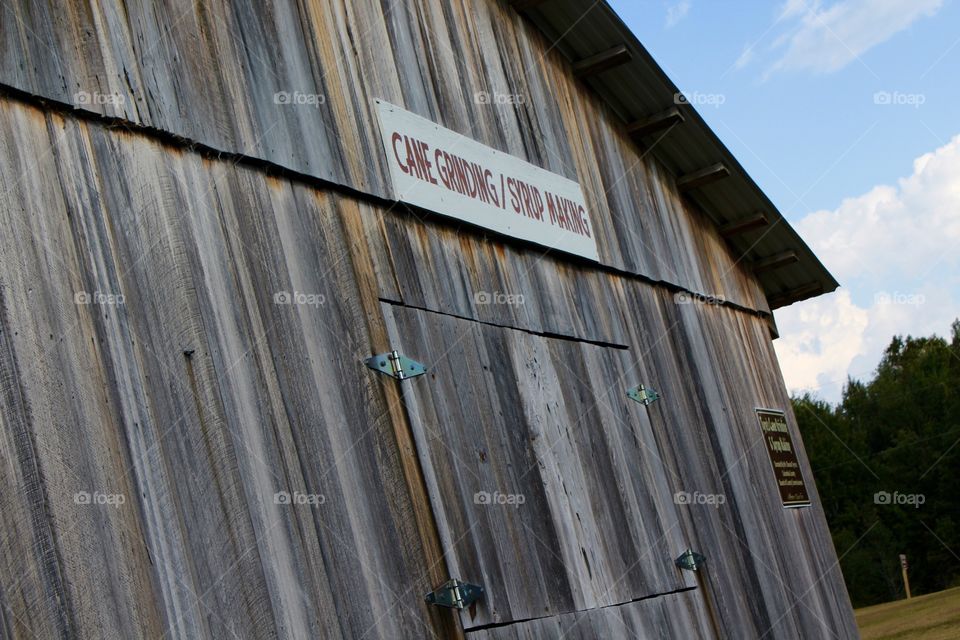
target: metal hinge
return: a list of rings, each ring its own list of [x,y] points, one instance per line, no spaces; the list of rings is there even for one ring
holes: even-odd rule
[[[394,350],[390,352],[373,356],[365,361],[366,365],[370,368],[379,371],[392,377],[401,380],[422,375],[427,371],[426,367],[422,364],[406,357]]]
[[[485,590],[480,586],[465,583],[455,579],[451,579],[433,592],[429,593],[425,596],[425,601],[430,604],[442,607],[460,609],[468,607],[482,598]]]
[[[691,571],[695,571],[699,570],[706,560],[705,556],[690,549],[688,549],[676,559],[675,564],[679,568]]]
[[[641,385],[627,391],[627,395],[632,399],[646,406],[648,406],[659,399],[660,395],[653,389]]]

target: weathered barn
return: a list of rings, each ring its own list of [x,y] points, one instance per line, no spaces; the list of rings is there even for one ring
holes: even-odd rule
[[[771,309],[836,288],[832,278],[606,3],[587,0],[60,0],[9,0],[0,9],[0,498],[0,630],[9,638],[758,638],[856,638],[850,604],[775,356]]]

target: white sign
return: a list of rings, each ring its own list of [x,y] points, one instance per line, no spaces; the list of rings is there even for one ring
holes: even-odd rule
[[[580,184],[484,145],[391,104],[377,100],[377,106],[383,143],[394,189],[394,199],[504,234],[597,261],[598,255],[594,231]]]

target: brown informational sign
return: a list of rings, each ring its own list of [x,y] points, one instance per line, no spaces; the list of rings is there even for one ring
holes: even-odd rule
[[[764,440],[784,507],[798,507],[807,506],[811,504],[791,437],[788,430],[786,417],[784,411],[757,409],[757,415],[764,436]]]

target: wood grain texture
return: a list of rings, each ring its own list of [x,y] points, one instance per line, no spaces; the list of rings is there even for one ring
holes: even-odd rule
[[[626,397],[626,387],[618,386],[630,375],[626,352],[569,340],[551,339],[432,313],[384,305],[395,347],[424,358],[431,370],[426,377],[411,380],[404,393],[452,573],[462,579],[488,585],[484,606],[462,616],[465,628],[599,608],[692,586],[692,581],[672,565],[675,556],[686,544],[645,410]]]
[[[537,248],[503,244],[484,236],[459,230],[448,224],[411,224],[406,212],[380,210],[371,207],[362,220],[365,241],[375,249],[371,252],[381,298],[492,324],[571,336],[602,343],[623,344],[627,333],[622,318],[616,314],[591,314],[582,311],[615,306],[616,300],[611,279],[595,269],[570,263],[555,255]]]
[[[445,637],[439,613],[426,607],[421,596],[433,586],[431,559],[417,525],[382,381],[361,365],[371,343],[336,200],[320,192],[165,147],[142,138],[3,103],[0,119],[3,236],[0,263],[2,301],[3,485],[4,551],[1,582],[8,636],[81,637],[315,637],[374,638]],[[74,503],[78,492],[123,496],[118,506]],[[324,296],[317,305],[275,303],[280,293]],[[278,493],[322,496],[322,505],[277,502]],[[123,304],[105,303],[98,294],[124,297]],[[75,303],[77,293],[92,294],[93,304]]]
[[[803,475],[811,485],[813,476],[801,443],[764,320],[712,305],[678,303],[672,296],[643,287],[627,287],[624,304],[637,313],[628,344],[644,356],[638,368],[663,396],[650,413],[672,490],[725,496],[724,505],[692,504],[680,508],[683,529],[694,546],[708,557],[703,586],[714,604],[720,628],[747,637],[858,637],[846,590],[820,503],[814,491],[812,508],[783,509],[755,413],[757,406],[786,410],[792,438],[797,445]]]
[[[757,281],[746,274],[713,225],[675,190],[674,177],[632,143],[618,118],[574,76],[573,68],[545,38],[504,2],[489,0],[336,1],[254,2],[243,0],[124,2],[117,0],[17,0],[6,5],[0,28],[0,83],[101,114],[160,130],[225,151],[245,154],[383,198],[390,193],[373,101],[382,98],[488,145],[580,182],[586,194],[603,264],[706,295],[721,296],[746,307],[768,310]],[[480,93],[515,97],[512,104],[486,103],[475,98]]]
[[[544,618],[496,628],[480,630],[469,635],[476,640],[532,640],[542,638],[561,638],[573,640],[670,640],[677,638],[691,639],[712,637],[712,631],[698,614],[702,607],[696,591],[687,591],[601,609],[572,613],[549,618]]]
[[[567,81],[568,70],[549,59],[524,72],[543,45],[495,4],[401,3],[386,13],[379,2],[295,5],[129,5],[125,14],[108,3],[59,13],[39,2],[8,7],[22,19],[2,21],[0,50],[29,51],[1,72],[27,86],[56,69],[57,79],[92,83],[99,55],[152,59],[155,71],[176,57],[183,72],[149,80],[168,84],[122,114],[252,140],[259,129],[210,97],[264,83],[265,70],[213,37],[238,22],[258,48],[273,30],[310,32],[310,48],[278,47],[303,61],[337,60],[331,74],[367,74],[423,111],[550,165],[554,150],[572,157],[594,193],[607,179],[628,233],[603,232],[610,261],[651,276],[649,280],[558,257],[316,185],[267,175],[257,166],[206,157],[148,134],[0,98],[0,628],[5,637],[424,638],[457,636],[456,616],[427,607],[421,599],[451,574],[484,582],[489,598],[460,617],[468,630],[488,623],[517,622],[468,632],[484,639],[573,637],[857,637],[841,574],[775,358],[766,317],[677,295],[664,281],[739,299],[737,292],[758,291],[754,276],[733,262],[716,232],[667,186],[663,170],[647,159],[625,173],[635,151],[613,133],[594,101]],[[754,409],[785,408],[814,505],[810,509],[782,510]],[[351,101],[361,84],[337,93],[342,104],[327,105],[345,148],[323,161],[337,179],[377,180],[379,155],[364,155],[370,115]],[[496,127],[478,106],[455,100],[465,86],[436,83],[437,76],[479,81],[501,64],[501,78],[521,78],[544,95],[524,108],[538,117],[497,109]],[[362,367],[362,359],[394,345],[435,368],[403,387]],[[472,494],[521,487],[530,510],[476,510]],[[391,66],[394,53],[454,43],[464,56]],[[699,575],[679,574],[671,562],[687,546],[708,556]],[[624,391],[646,383],[664,395],[647,410],[626,400]],[[675,491],[723,494],[723,505],[674,504]],[[367,46],[356,25],[377,24],[394,49]],[[212,60],[244,69],[227,84],[210,81]],[[523,295],[523,304],[479,304],[478,294]],[[118,505],[77,503],[80,492],[124,497]],[[323,496],[322,505],[275,500],[277,492]],[[192,41],[181,33],[159,36],[179,12]],[[155,102],[179,97],[195,117]],[[506,53],[495,61],[478,42],[495,42]],[[473,473],[454,475],[452,449]],[[293,140],[304,134],[295,122],[281,123]],[[81,38],[87,58],[65,53]],[[300,146],[305,154],[326,153],[321,143]],[[320,38],[317,25],[346,31]]]

